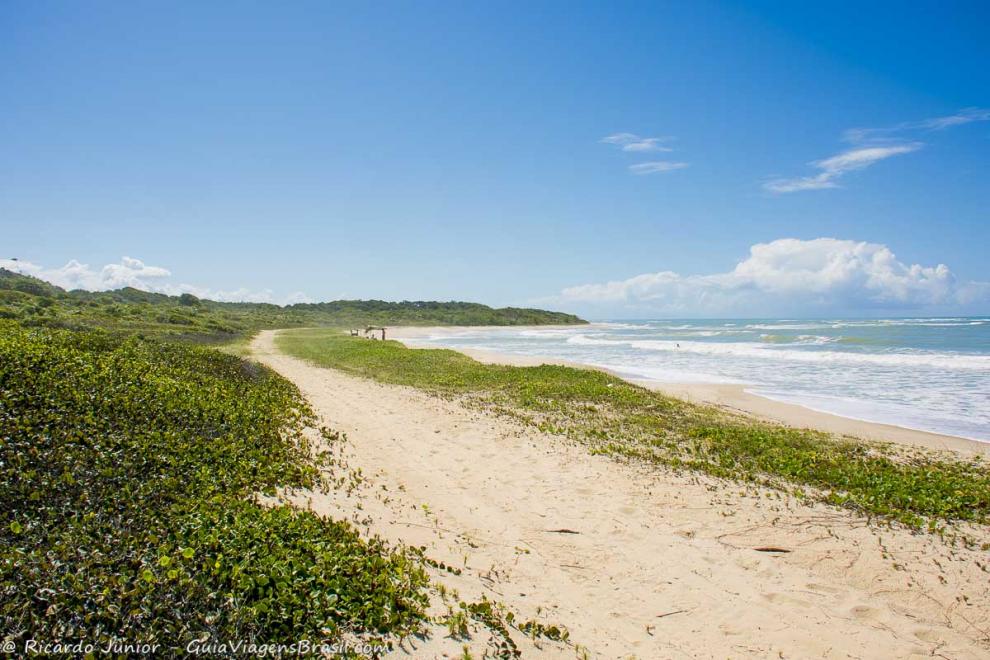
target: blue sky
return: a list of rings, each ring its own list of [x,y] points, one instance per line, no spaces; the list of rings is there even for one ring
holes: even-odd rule
[[[467,299],[493,304],[541,304],[599,316],[756,315],[762,313],[989,313],[990,271],[990,71],[990,7],[985,3],[646,3],[7,3],[0,4],[0,255],[55,281],[94,288],[122,283],[251,299]]]

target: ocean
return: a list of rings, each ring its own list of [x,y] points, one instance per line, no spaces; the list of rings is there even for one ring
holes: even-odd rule
[[[575,327],[473,329],[418,338],[442,347],[486,349],[506,353],[555,357],[607,368],[627,377],[672,383],[735,383],[745,385],[747,391],[772,399],[851,418],[964,437],[990,442],[990,317],[962,318],[822,319],[811,320],[773,319],[647,320],[597,323]]]

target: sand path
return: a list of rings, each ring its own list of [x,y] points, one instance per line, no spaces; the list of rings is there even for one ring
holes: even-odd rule
[[[528,427],[405,387],[383,385],[281,355],[274,346],[274,332],[263,332],[251,343],[255,357],[297,384],[327,425],[347,434],[346,457],[367,479],[368,487],[351,496],[314,496],[306,502],[316,511],[356,521],[365,531],[426,548],[429,556],[464,569],[461,575],[441,578],[469,601],[484,594],[518,611],[522,616],[565,625],[577,647],[552,644],[525,647],[523,654],[572,657],[586,649],[591,657],[969,658],[990,657],[990,573],[986,572],[987,551],[951,546],[929,535],[872,526],[852,514],[763,491],[743,493],[741,487],[698,476],[624,464]],[[413,657],[437,657],[460,650],[460,643],[437,637],[406,648]],[[983,543],[986,530],[970,530]],[[756,550],[769,547],[787,549],[787,553]]]

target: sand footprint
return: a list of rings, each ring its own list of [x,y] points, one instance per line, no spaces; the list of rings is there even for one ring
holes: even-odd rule
[[[823,594],[829,594],[836,595],[842,593],[842,589],[830,585],[815,583],[807,583],[806,588],[811,591],[820,592]]]
[[[874,621],[879,619],[881,615],[881,611],[876,608],[861,604],[852,607],[849,611],[852,616],[857,619],[869,621]]]

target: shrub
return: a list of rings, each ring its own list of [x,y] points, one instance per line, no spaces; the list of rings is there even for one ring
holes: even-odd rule
[[[15,638],[102,644],[113,638],[160,643],[179,651],[194,637],[279,642],[357,635],[370,639],[416,631],[424,619],[426,574],[406,554],[389,550],[380,540],[363,541],[352,527],[285,506],[265,508],[254,495],[282,488],[327,487],[319,471],[327,465],[327,455],[315,455],[304,432],[314,420],[295,387],[269,370],[211,349],[89,332],[26,328],[0,321],[0,628]]]

